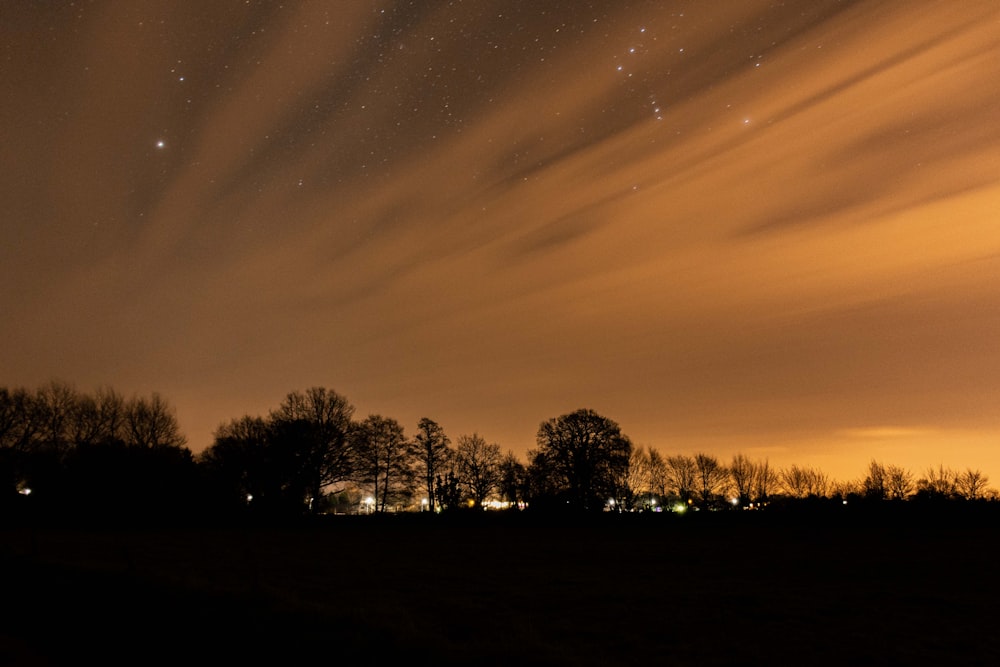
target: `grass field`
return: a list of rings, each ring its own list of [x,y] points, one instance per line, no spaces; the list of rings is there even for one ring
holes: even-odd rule
[[[420,664],[711,665],[999,664],[997,548],[1000,526],[987,515],[876,517],[704,513],[700,515],[604,515],[584,520],[520,515],[339,517],[288,527],[165,529],[19,529],[0,532],[0,563],[5,569],[0,664],[60,664],[97,660],[102,664],[246,663]]]

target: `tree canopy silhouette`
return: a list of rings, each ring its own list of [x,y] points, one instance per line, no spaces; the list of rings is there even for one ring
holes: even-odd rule
[[[627,475],[632,445],[628,437],[623,434],[617,423],[589,409],[582,409],[545,421],[540,425],[537,436],[538,449],[530,454],[536,473],[546,479],[544,486],[555,489],[574,507],[586,510],[601,510],[608,500],[618,498]]]

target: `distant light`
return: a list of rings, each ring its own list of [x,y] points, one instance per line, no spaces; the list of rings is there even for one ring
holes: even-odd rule
[[[253,500],[253,495],[249,493],[247,493],[246,496],[246,502],[249,503]]]
[[[156,144],[155,145],[157,149],[164,149],[166,144],[164,140],[157,140]]]
[[[26,487],[19,490],[19,494],[27,496],[32,493],[32,489]]]
[[[730,501],[733,506],[735,506],[739,504],[739,500],[737,497],[733,497]]]
[[[674,505],[673,510],[677,513],[683,513],[687,510],[687,506],[686,505],[682,503],[677,503],[679,504]]]

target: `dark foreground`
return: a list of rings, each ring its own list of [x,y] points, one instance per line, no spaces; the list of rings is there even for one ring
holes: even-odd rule
[[[409,517],[336,517],[292,528],[263,527],[176,529],[10,529],[0,532],[0,566],[4,567],[0,637],[0,664],[174,664],[180,662],[242,664],[311,662],[371,665],[406,661],[414,664],[725,665],[1000,664],[998,526],[993,514],[928,516],[776,516],[708,513],[701,515],[600,516],[586,521],[521,516]]]

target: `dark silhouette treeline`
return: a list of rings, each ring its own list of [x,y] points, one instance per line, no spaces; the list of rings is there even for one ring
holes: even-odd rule
[[[664,455],[654,448],[635,447],[614,421],[585,408],[542,422],[526,464],[477,433],[459,435],[454,444],[438,423],[424,417],[411,438],[398,421],[375,413],[359,420],[347,398],[322,386],[289,393],[267,416],[241,416],[219,426],[212,445],[197,457],[187,448],[173,409],[161,395],[126,398],[109,388],[86,395],[63,383],[52,382],[36,390],[0,388],[0,506],[8,513],[75,520],[234,517],[284,518],[317,514],[450,513],[487,509],[528,510],[531,514],[578,512],[677,512],[792,509],[903,503],[915,506],[958,502],[993,502],[997,496],[982,473],[971,468],[959,473],[941,465],[918,476],[901,467],[872,460],[859,481],[837,482],[818,469],[794,465],[780,469],[738,453],[728,465],[708,453]]]
[[[159,517],[178,515],[196,510],[195,497],[185,491],[198,487],[198,466],[178,427],[174,410],[158,393],[148,397],[137,396],[127,399],[113,389],[101,389],[92,394],[82,394],[66,384],[52,382],[35,391],[0,388],[0,507],[30,510],[34,516],[60,516],[69,519],[108,516],[132,516]]]
[[[662,456],[655,448],[636,448],[615,422],[588,409],[543,421],[525,463],[475,432],[451,439],[434,420],[422,419],[411,437],[396,420],[375,414],[359,420],[345,397],[322,387],[291,393],[267,415],[238,417],[218,427],[213,444],[197,457],[187,449],[170,405],[159,396],[125,398],[110,389],[87,395],[56,382],[35,391],[0,389],[0,565],[10,576],[0,614],[0,664],[64,664],[94,657],[104,664],[175,664],[189,660],[287,664],[334,652],[342,660],[406,661],[439,665],[776,664],[900,664],[994,664],[1000,651],[992,616],[1000,586],[993,565],[999,507],[982,474],[939,467],[920,476],[873,460],[859,481],[838,483],[812,467],[779,468],[738,454],[727,465],[707,453]]]

